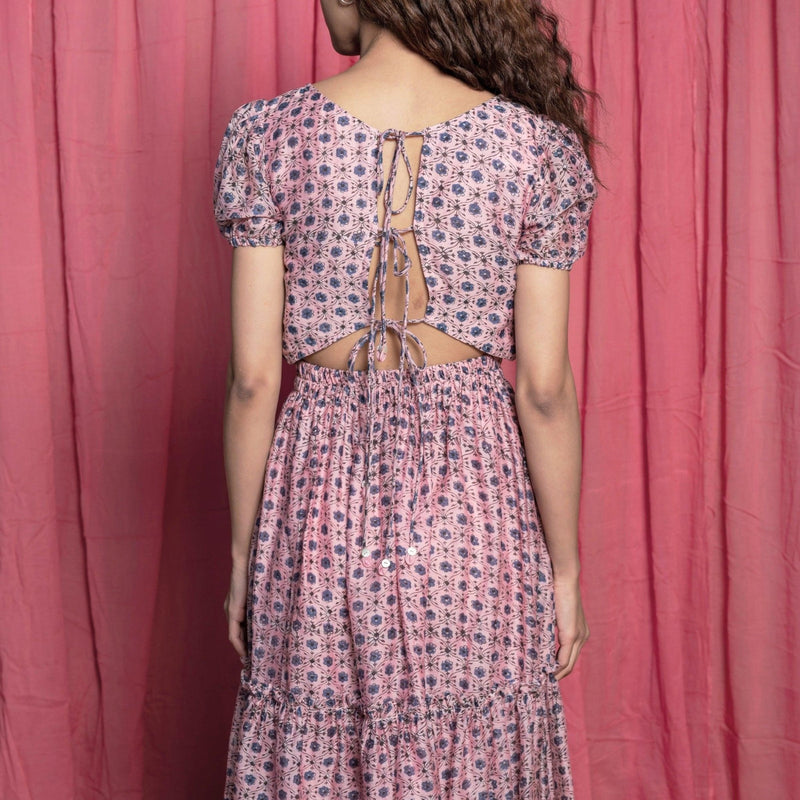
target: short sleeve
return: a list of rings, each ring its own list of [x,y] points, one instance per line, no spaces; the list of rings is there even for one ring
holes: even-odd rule
[[[237,108],[232,115],[225,130],[215,167],[213,197],[214,216],[220,231],[232,246],[267,246],[284,244],[283,220],[271,195],[269,176],[270,162],[265,144],[267,140],[268,120],[263,101],[250,101]]]
[[[567,125],[544,117],[536,150],[539,154],[536,166],[530,174],[520,234],[517,245],[517,264],[527,263],[547,267],[570,270],[573,263],[583,255],[587,247],[589,221],[597,195],[595,177],[578,137]]]

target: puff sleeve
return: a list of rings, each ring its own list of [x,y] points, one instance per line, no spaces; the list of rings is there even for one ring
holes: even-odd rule
[[[543,117],[536,150],[538,157],[535,166],[529,175],[529,186],[523,206],[523,217],[517,247],[517,265],[524,263],[569,270],[574,262],[583,255],[587,247],[589,221],[597,195],[595,177],[577,134],[568,125]]]
[[[267,148],[269,123],[264,101],[250,101],[237,108],[232,114],[224,133],[214,171],[213,202],[214,216],[219,230],[232,246],[267,246],[285,244],[283,219],[271,195],[269,176],[270,160]]]

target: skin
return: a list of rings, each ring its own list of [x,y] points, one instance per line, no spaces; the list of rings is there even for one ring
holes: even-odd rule
[[[568,271],[520,264],[515,292],[516,380],[515,403],[531,477],[553,567],[558,644],[556,679],[569,675],[589,634],[579,587],[578,520],[581,471],[581,439],[579,410],[567,344],[569,277]],[[224,602],[229,639],[240,657],[245,657],[245,613],[250,540],[262,494],[265,471],[274,430],[282,373],[283,247],[233,247],[232,268],[232,350],[229,364],[223,429],[225,466],[232,522],[232,564],[230,588]],[[414,130],[449,119],[490,98],[492,93],[473,89],[406,48],[389,33],[361,20],[355,5],[343,6],[335,0],[320,0],[334,49],[342,55],[360,55],[360,60],[341,74],[315,84],[325,95],[372,127]],[[424,343],[430,364],[479,356],[482,352],[423,323],[408,326]],[[422,317],[427,303],[426,288],[412,233],[405,236],[412,261],[409,317]],[[358,331],[307,357],[308,362],[345,369],[349,350],[362,332]],[[389,274],[386,316],[401,319],[404,281]],[[377,363],[378,368],[396,368],[400,362],[397,336],[389,335],[386,361]],[[405,140],[414,173],[419,165],[421,136]],[[395,198],[404,198],[409,180],[404,170],[398,170]],[[394,216],[396,228],[409,225],[414,196],[404,214]],[[366,347],[356,359],[355,368],[366,369]],[[386,172],[393,142],[385,142]],[[369,269],[372,277],[377,264],[377,249]],[[419,364],[422,358],[412,346],[411,354]]]

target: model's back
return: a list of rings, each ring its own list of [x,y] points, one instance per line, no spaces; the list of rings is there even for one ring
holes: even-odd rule
[[[229,742],[225,800],[304,797],[463,800],[485,796],[572,800],[573,788],[559,675],[569,672],[588,633],[579,596],[576,554],[580,416],[566,356],[567,271],[586,248],[588,220],[596,193],[592,170],[573,127],[532,110],[541,96],[567,104],[573,81],[553,78],[562,52],[554,35],[533,23],[548,20],[536,0],[476,3],[472,0],[321,0],[334,45],[342,53],[359,52],[362,60],[339,76],[245,103],[233,111],[215,169],[215,215],[221,230],[233,246],[233,359],[243,377],[228,395],[226,450],[231,484],[234,565],[227,605],[230,635],[244,663]],[[272,423],[281,375],[278,351],[297,368],[292,388]],[[451,77],[476,72],[475,85],[504,88],[525,103]],[[500,362],[518,354],[517,394]],[[493,25],[492,55],[481,50]]]
[[[216,220],[232,243],[285,245],[286,287],[283,353],[289,364],[301,359],[333,368],[366,369],[373,344],[376,349],[375,368],[395,369],[408,357],[417,363],[439,364],[487,354],[514,359],[513,304],[517,267],[523,263],[567,269],[584,252],[589,218],[596,194],[594,176],[577,137],[567,127],[501,95],[473,91],[458,81],[457,101],[425,103],[425,120],[417,110],[400,111],[410,100],[394,105],[383,96],[377,106],[373,84],[345,74],[324,82],[305,84],[268,100],[250,101],[234,111],[216,167]]]
[[[427,106],[420,107],[419,99],[408,97],[408,90],[402,90],[403,98],[376,91],[376,83],[350,74],[315,82],[316,89],[331,103],[348,112],[353,119],[365,122],[376,130],[418,131],[446,120],[457,118],[494,97],[491,93],[475,90],[451,79],[442,79],[426,87]],[[376,200],[379,228],[383,228],[387,214],[386,191],[394,157],[406,154],[409,160],[400,159],[394,177],[392,226],[400,231],[410,263],[408,273],[409,294],[408,317],[424,318],[430,297],[413,227],[422,147],[425,140],[424,135],[409,135],[400,141],[396,138],[384,138],[379,144],[383,149],[383,186]],[[461,341],[424,321],[407,325],[424,345],[428,363],[442,363],[478,356],[482,353],[477,347]],[[311,362],[335,368],[346,367],[348,354],[362,334],[354,332],[306,357]],[[385,310],[389,318],[399,320],[403,318],[406,288],[405,277],[388,270],[386,275]],[[400,364],[400,342],[397,335],[388,337],[386,357],[378,367],[395,368]],[[369,284],[373,286],[381,255],[380,242],[376,242],[369,270]],[[355,369],[367,369],[367,350],[360,350],[355,363]],[[394,241],[388,241],[388,255],[391,262],[395,249]],[[421,362],[419,348],[412,344],[412,357]],[[402,202],[411,188],[408,203]],[[379,307],[377,317],[382,315]]]

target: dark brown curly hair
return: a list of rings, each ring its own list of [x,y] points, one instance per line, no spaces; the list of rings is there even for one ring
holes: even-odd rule
[[[407,47],[436,65],[444,72],[455,76],[471,86],[501,94],[570,127],[579,137],[591,166],[595,169],[593,149],[599,142],[590,129],[585,117],[587,97],[599,98],[597,93],[581,87],[573,75],[571,53],[559,39],[559,17],[537,0],[382,0],[355,0],[361,18],[388,30]]]

